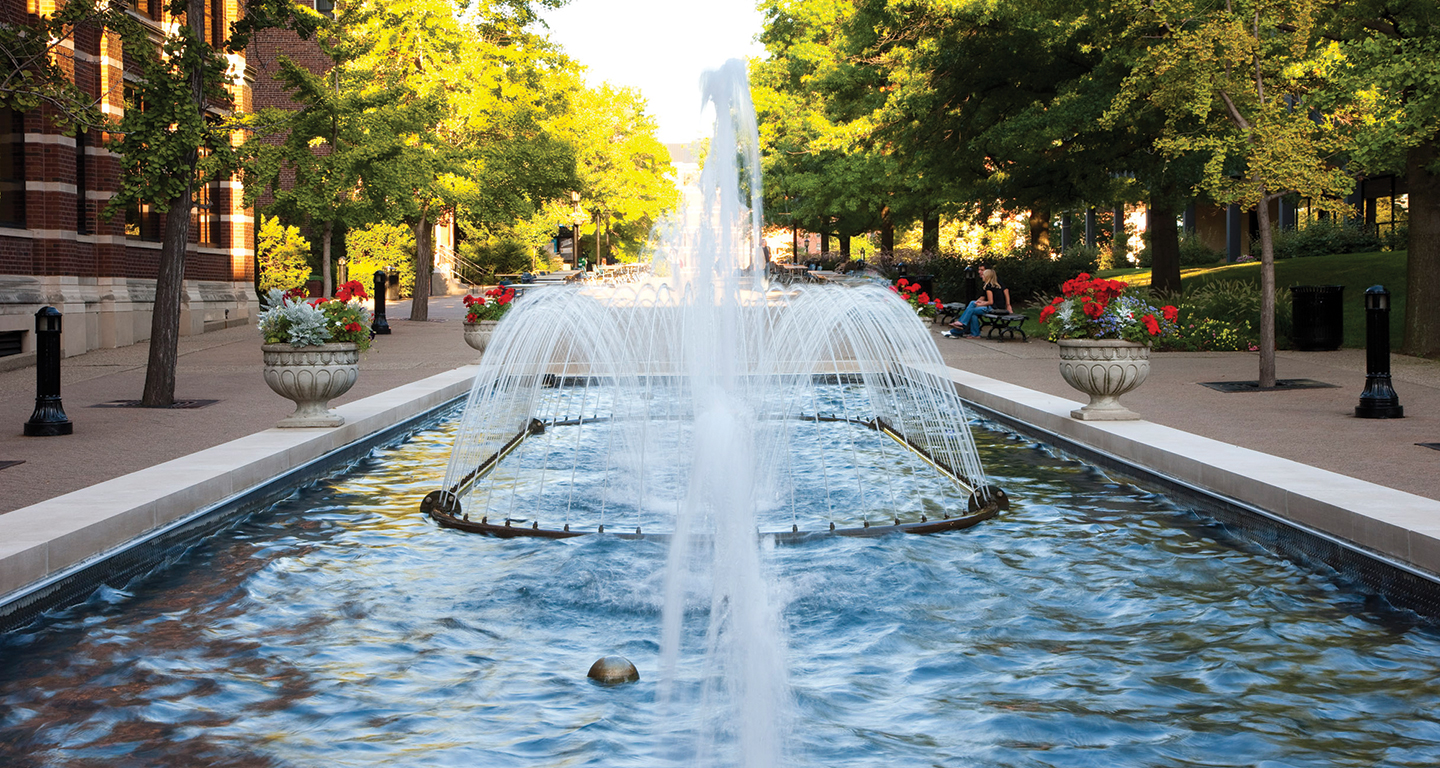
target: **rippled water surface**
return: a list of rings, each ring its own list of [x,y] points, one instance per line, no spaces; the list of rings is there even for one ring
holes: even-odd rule
[[[1236,540],[1167,500],[1008,433],[977,430],[986,468],[1016,503],[1010,513],[968,531],[935,536],[825,541],[767,551],[785,615],[793,709],[787,762],[808,766],[1430,766],[1440,764],[1440,636],[1430,627],[1367,611],[1365,596],[1336,586],[1332,576],[1296,567]],[[644,766],[709,762],[676,751],[666,734],[687,724],[663,719],[654,700],[664,547],[592,536],[568,541],[502,541],[438,529],[416,511],[417,499],[441,483],[448,451],[446,426],[374,455],[344,475],[306,490],[204,544],[130,593],[105,590],[84,605],[0,641],[0,766]],[[639,684],[606,689],[585,680],[590,662],[611,652],[631,657],[643,674]],[[683,672],[693,680],[706,674],[694,660]]]

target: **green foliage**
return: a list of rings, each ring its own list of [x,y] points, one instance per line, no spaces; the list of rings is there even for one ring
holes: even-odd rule
[[[373,317],[369,309],[357,301],[350,301],[348,294],[343,298],[306,300],[302,297],[287,294],[277,289],[271,289],[265,299],[265,308],[258,317],[258,326],[266,344],[288,343],[295,347],[316,346],[327,343],[355,343],[362,352],[368,349],[371,341],[370,327]]]
[[[1384,244],[1381,238],[1354,220],[1346,221],[1332,218],[1313,221],[1306,226],[1295,230],[1276,232],[1274,236],[1274,258],[1279,259],[1336,254],[1372,252],[1381,250]],[[1251,245],[1251,254],[1259,255],[1259,243],[1257,238]]]
[[[310,243],[302,236],[298,227],[283,225],[277,217],[262,217],[262,224],[257,237],[257,270],[259,278],[258,288],[264,294],[275,288],[284,291],[303,286],[312,271],[307,258],[310,253]]]
[[[532,246],[517,240],[499,236],[482,239],[468,239],[459,244],[459,253],[464,260],[481,268],[484,273],[472,275],[467,273],[465,277],[473,283],[482,284],[494,282],[496,274],[514,274],[529,270],[532,265]]]
[[[1224,252],[1210,247],[1203,242],[1199,237],[1191,234],[1181,236],[1179,243],[1179,262],[1181,267],[1192,267],[1213,265],[1224,260],[1225,256]],[[1139,253],[1138,266],[1149,268],[1152,264],[1152,253],[1147,239],[1147,246]],[[1258,238],[1252,245],[1252,250],[1258,249]],[[1280,258],[1278,249],[1275,257]]]
[[[379,223],[349,230],[346,236],[346,246],[350,261],[349,274],[363,284],[370,284],[374,272],[392,267],[399,273],[401,294],[408,295],[414,290],[415,272],[413,260],[415,242],[412,230],[404,224]]]
[[[977,265],[982,263],[996,270],[998,279],[1010,291],[1012,303],[1016,305],[1042,298],[1046,299],[1058,293],[1062,284],[1080,272],[1095,272],[1094,250],[1075,248],[1058,258],[1031,256],[1027,250],[1021,249],[1008,254],[969,259],[957,254],[944,254],[928,259],[908,259],[910,275],[933,274],[936,297],[946,302],[958,301],[965,295],[967,267],[974,272],[977,287],[979,283]]]
[[[1179,304],[1182,330],[1188,331],[1190,325],[1199,325],[1208,320],[1233,329],[1238,333],[1253,333],[1252,329],[1258,328],[1261,310],[1261,293],[1257,282],[1237,280],[1214,280],[1192,288],[1188,286]],[[1292,300],[1289,288],[1278,288],[1275,292],[1275,317],[1277,342],[1288,343],[1292,328]],[[1244,334],[1243,339],[1249,346],[1258,343],[1258,337]],[[1221,335],[1228,340],[1230,335]],[[1209,334],[1212,327],[1204,332]]]
[[[1177,335],[1168,339],[1157,348],[1163,351],[1248,351],[1254,349],[1257,334],[1250,322],[1242,322],[1237,325],[1229,322],[1206,317],[1187,317],[1187,308],[1181,307],[1181,317],[1177,325]]]

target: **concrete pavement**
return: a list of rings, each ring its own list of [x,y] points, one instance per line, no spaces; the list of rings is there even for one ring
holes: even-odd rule
[[[76,434],[49,438],[23,437],[20,429],[34,408],[34,367],[0,373],[0,461],[23,461],[0,471],[0,514],[270,428],[293,409],[261,380],[259,340],[254,327],[240,327],[181,339],[177,399],[219,401],[197,409],[159,409],[97,407],[114,401],[139,399],[149,345],[95,351],[63,361],[62,397]],[[1151,379],[1122,401],[1147,419],[1160,424],[1427,497],[1440,500],[1440,452],[1415,443],[1440,442],[1440,362],[1394,357],[1394,384],[1408,418],[1389,421],[1361,420],[1352,415],[1364,382],[1365,362],[1361,349],[1332,352],[1280,352],[1279,371],[1281,378],[1308,378],[1334,384],[1337,388],[1226,394],[1202,387],[1197,382],[1256,379],[1257,356],[1251,353],[1166,353],[1153,355]],[[359,383],[335,404],[343,404],[476,361],[477,355],[461,340],[462,307],[459,296],[432,299],[429,322],[410,322],[407,302],[389,308],[393,335],[381,337],[362,359]],[[1044,341],[955,340],[938,337],[941,326],[932,326],[942,355],[949,366],[1054,395],[1084,400],[1059,377],[1057,347]]]
[[[1353,413],[1365,384],[1365,350],[1345,349],[1332,352],[1278,352],[1277,371],[1280,379],[1311,379],[1337,386],[1333,388],[1225,393],[1201,386],[1200,382],[1257,380],[1259,354],[1238,352],[1152,353],[1150,377],[1139,389],[1120,398],[1127,407],[1155,423],[1440,501],[1440,451],[1416,443],[1440,443],[1440,361],[1392,356],[1393,384],[1407,417],[1395,420],[1357,419]],[[946,365],[1049,394],[1085,402],[1087,397],[1067,385],[1058,373],[1058,346],[1038,339],[1022,342],[940,338],[941,325],[931,329]]]

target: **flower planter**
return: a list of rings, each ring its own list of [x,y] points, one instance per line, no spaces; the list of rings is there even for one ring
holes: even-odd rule
[[[1121,340],[1064,339],[1058,342],[1060,349],[1060,373],[1068,384],[1090,396],[1090,402],[1085,406],[1070,413],[1073,418],[1083,420],[1133,420],[1141,417],[1118,403],[1118,397],[1138,387],[1148,377],[1150,347],[1144,344]]]
[[[329,410],[328,402],[346,393],[358,379],[359,350],[356,343],[345,342],[299,347],[284,343],[262,345],[265,382],[276,393],[295,402],[297,406],[293,414],[277,423],[276,427],[335,427],[344,423],[343,417]]]
[[[480,352],[484,352],[499,321],[493,320],[482,320],[477,323],[464,323],[464,339],[468,345]]]

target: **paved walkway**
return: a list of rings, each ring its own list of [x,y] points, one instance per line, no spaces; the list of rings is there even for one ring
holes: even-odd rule
[[[92,352],[63,361],[62,397],[76,434],[67,437],[27,438],[20,433],[33,408],[35,368],[0,373],[0,462],[23,461],[0,471],[0,514],[269,428],[293,407],[270,391],[260,378],[259,341],[254,327],[240,327],[180,340],[177,399],[219,401],[199,409],[157,409],[95,407],[116,400],[138,399],[144,380],[147,344]],[[1440,452],[1415,444],[1440,441],[1440,362],[1394,357],[1395,386],[1408,418],[1391,421],[1360,420],[1351,414],[1365,383],[1363,350],[1316,353],[1280,352],[1279,373],[1282,378],[1309,378],[1333,384],[1338,388],[1227,395],[1198,385],[1198,381],[1255,380],[1257,357],[1248,353],[1167,353],[1154,356],[1150,381],[1123,399],[1129,407],[1157,423],[1440,500]],[[429,322],[409,322],[407,303],[390,307],[392,336],[380,337],[363,359],[359,382],[337,405],[476,361],[476,354],[461,340],[462,307],[458,296],[432,299]],[[1084,399],[1059,379],[1056,346],[1043,341],[1015,342],[940,339],[934,327],[942,354],[949,365],[1070,399]]]
[[[214,404],[192,409],[161,409],[97,407],[118,400],[139,400],[144,383],[149,343],[89,352],[62,361],[62,402],[75,430],[73,436],[24,437],[22,429],[34,409],[35,367],[0,373],[0,462],[24,461],[0,470],[0,514],[267,429],[293,411],[293,404],[273,393],[261,378],[260,338],[253,325],[180,338],[176,400],[217,400]],[[379,337],[361,359],[361,374],[355,387],[331,404],[343,404],[476,361],[479,355],[462,341],[463,307],[459,296],[431,299],[429,322],[410,322],[408,301],[389,305],[387,315],[393,334]]]
[[[1202,386],[1199,382],[1254,381],[1259,377],[1257,353],[1152,353],[1150,378],[1139,389],[1122,397],[1123,404],[1156,423],[1434,499],[1440,500],[1440,451],[1416,443],[1440,443],[1440,361],[1392,356],[1393,384],[1407,417],[1396,420],[1357,419],[1352,415],[1365,383],[1365,351],[1347,349],[1330,352],[1277,352],[1277,372],[1280,379],[1311,379],[1336,386],[1324,389],[1226,393]],[[1084,403],[1088,398],[1064,383],[1058,372],[1058,346],[1043,340],[1003,341],[942,338],[939,325],[931,328],[947,365]]]

